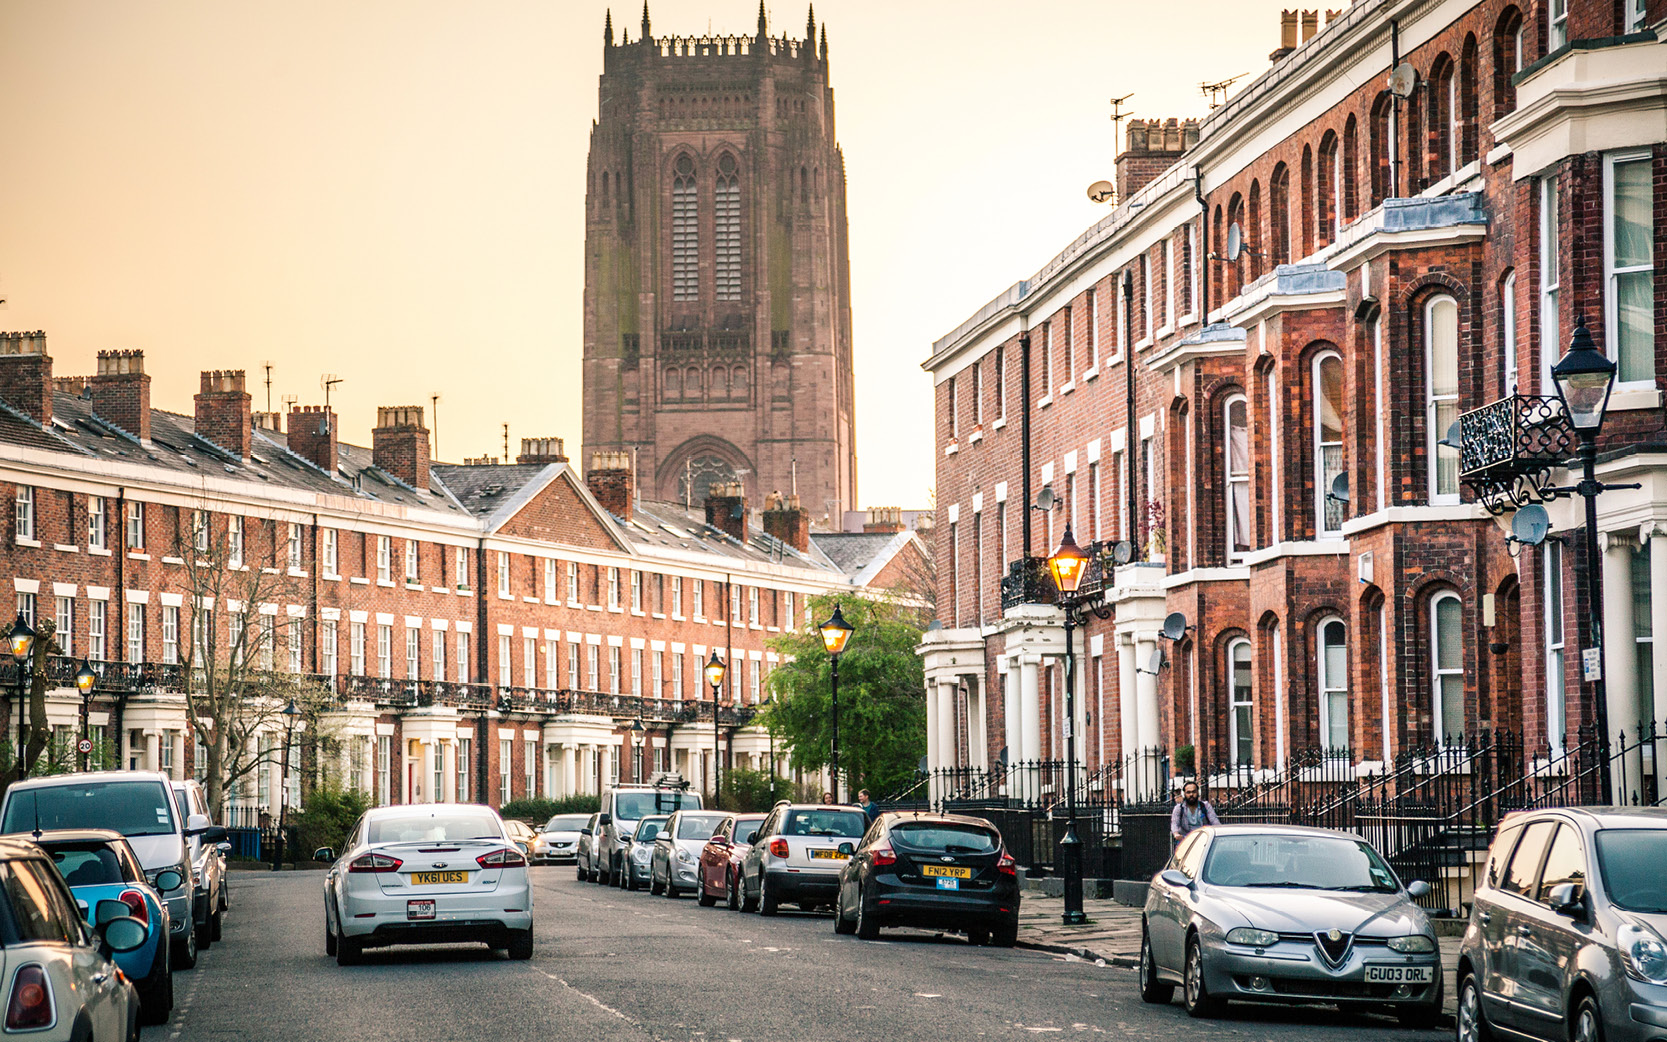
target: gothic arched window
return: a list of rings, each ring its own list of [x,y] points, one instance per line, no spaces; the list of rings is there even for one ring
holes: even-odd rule
[[[718,301],[737,301],[741,299],[741,214],[739,181],[736,161],[731,154],[725,153],[719,160],[715,191],[715,294]]]
[[[694,161],[686,154],[678,157],[675,163],[672,193],[672,296],[674,301],[698,301],[698,226],[697,195]]]

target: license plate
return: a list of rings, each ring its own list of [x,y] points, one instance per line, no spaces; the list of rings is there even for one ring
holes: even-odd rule
[[[407,913],[408,920],[431,920],[436,918],[436,903],[432,898],[423,900],[408,900]]]
[[[1429,984],[1433,979],[1434,967],[1425,966],[1367,965],[1365,969],[1365,979],[1367,983],[1412,984]]]
[[[843,860],[847,859],[851,856],[836,849],[820,848],[814,848],[809,851],[809,857],[812,859],[836,859]]]
[[[465,871],[448,871],[446,872],[432,872],[412,873],[410,877],[411,885],[417,886],[432,885],[459,884],[467,883],[470,874]]]
[[[936,879],[936,885],[937,889],[950,890],[959,890],[960,879],[955,878],[947,878],[941,877]]]
[[[944,877],[958,879],[970,879],[973,871],[967,867],[959,867],[932,865],[923,865],[920,870],[922,875],[926,877]]]

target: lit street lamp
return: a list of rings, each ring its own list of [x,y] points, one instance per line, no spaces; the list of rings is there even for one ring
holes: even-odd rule
[[[282,713],[285,718],[285,741],[282,753],[280,787],[280,809],[278,829],[275,846],[275,858],[272,870],[277,870],[281,867],[284,855],[288,800],[288,776],[290,768],[290,753],[294,730],[298,719],[303,713],[292,698]]]
[[[1077,925],[1087,922],[1083,908],[1081,842],[1076,832],[1075,779],[1075,698],[1074,628],[1079,619],[1076,592],[1086,569],[1087,559],[1075,541],[1067,520],[1059,545],[1048,559],[1048,565],[1064,611],[1065,645],[1065,706],[1063,728],[1066,745],[1066,769],[1067,813],[1065,834],[1059,843],[1064,885],[1064,908],[1062,920],[1065,925]]]
[[[719,693],[728,669],[715,648],[704,668],[706,679],[712,690],[714,725],[713,802],[714,810],[720,805],[719,786],[721,766],[721,744],[719,728]]]
[[[18,709],[17,722],[18,742],[17,776],[20,781],[26,776],[25,751],[23,718],[27,708],[28,688],[32,675],[30,660],[37,634],[20,613],[8,633],[9,649],[18,667]]]
[[[88,738],[89,699],[99,675],[94,671],[89,660],[84,659],[74,678],[75,684],[82,698],[81,717],[81,741],[86,742]],[[88,758],[90,754],[90,746],[86,752],[81,753],[81,768],[84,772],[88,766]]]
[[[836,602],[832,616],[819,627],[825,648],[831,657],[832,682],[831,753],[831,770],[834,799],[837,804],[841,799],[841,782],[839,764],[839,731],[838,672],[839,660],[855,627],[844,619],[840,607]]]
[[[643,747],[645,729],[642,721],[640,717],[633,720],[629,728],[634,755],[633,779],[640,784],[644,780],[643,775],[644,760]]]

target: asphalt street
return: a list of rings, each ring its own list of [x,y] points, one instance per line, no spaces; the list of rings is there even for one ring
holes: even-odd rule
[[[531,961],[514,962],[476,946],[371,950],[364,965],[341,969],[324,955],[320,873],[233,873],[233,907],[223,937],[178,984],[175,1016],[167,1026],[146,1029],[144,1038],[176,1040],[355,1040],[384,1037],[467,1042],[496,1037],[678,1042],[685,1040],[862,1040],[1012,1038],[1065,1035],[1273,1042],[1368,1042],[1386,1038],[1416,1042],[1445,1038],[1450,1032],[1404,1030],[1385,1017],[1318,1008],[1294,1010],[1235,1006],[1220,1020],[1192,1021],[1178,1003],[1156,1008],[1139,1002],[1134,971],[1039,952],[968,946],[960,937],[887,930],[876,943],[834,936],[828,915],[786,912],[774,919],[698,907],[691,897],[675,901],[579,883],[567,867],[535,867],[536,949]]]

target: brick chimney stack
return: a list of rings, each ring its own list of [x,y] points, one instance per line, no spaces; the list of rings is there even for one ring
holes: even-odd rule
[[[398,406],[394,407],[379,407],[377,425],[372,432],[372,461],[375,466],[415,489],[427,491],[429,487],[429,473],[431,461],[429,431],[424,424],[424,409],[419,406]]]
[[[544,465],[554,463],[565,463],[569,461],[564,451],[563,439],[556,437],[546,438],[523,438],[521,442],[521,452],[515,463]]]
[[[305,406],[293,405],[287,419],[287,443],[290,450],[332,476],[337,472],[338,447],[337,420],[333,411],[322,406]]]
[[[766,497],[764,512],[762,516],[762,527],[765,532],[802,553],[807,551],[809,546],[809,512],[802,507],[796,494],[784,497],[777,491]]]
[[[241,370],[203,371],[200,378],[200,391],[195,397],[195,431],[198,436],[241,459],[247,459],[251,453],[252,437],[251,397],[245,389],[245,371]]]
[[[0,333],[0,398],[45,426],[51,423],[53,386],[51,357],[46,353],[45,336],[43,331]]]
[[[97,352],[97,372],[89,381],[94,413],[100,418],[134,435],[143,442],[151,438],[151,420],[150,377],[144,370],[144,353],[139,350],[109,350]]]
[[[879,533],[895,534],[905,530],[900,507],[873,507],[868,510],[868,517],[863,526],[863,531],[868,534]]]
[[[706,523],[724,532],[744,544],[747,540],[747,523],[748,509],[743,485],[739,482],[711,484],[705,504],[705,515]]]
[[[1134,193],[1159,176],[1183,157],[1198,142],[1198,124],[1194,118],[1181,121],[1172,117],[1165,121],[1133,119],[1129,121],[1126,133],[1126,148],[1115,160],[1118,197],[1120,202],[1128,200]]]
[[[1298,24],[1299,12],[1295,10],[1282,10],[1281,15],[1280,46],[1268,55],[1270,62],[1276,62],[1294,51],[1299,43],[1298,36]]]
[[[592,452],[586,477],[587,485],[601,506],[610,513],[628,522],[632,519],[635,494],[631,454],[619,451]]]

